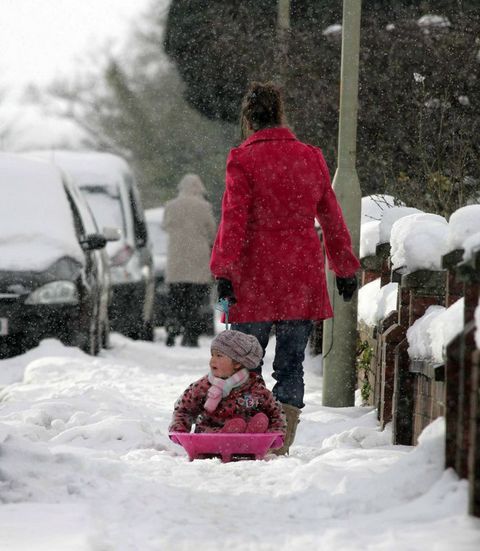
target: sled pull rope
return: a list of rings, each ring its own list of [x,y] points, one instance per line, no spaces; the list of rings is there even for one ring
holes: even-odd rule
[[[228,299],[224,298],[218,300],[218,302],[215,307],[218,310],[224,313],[225,317],[225,329],[228,330],[229,328],[229,303]]]

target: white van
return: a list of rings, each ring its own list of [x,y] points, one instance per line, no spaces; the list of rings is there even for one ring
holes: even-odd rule
[[[92,211],[99,227],[118,227],[121,233],[120,241],[107,243],[107,251],[110,261],[112,292],[112,299],[109,313],[111,328],[132,338],[149,340],[153,340],[154,273],[151,247],[149,242],[147,228],[138,190],[133,174],[127,162],[122,158],[113,154],[93,151],[79,152],[61,150],[28,152],[29,156],[40,156],[51,161],[69,175],[80,188]]]

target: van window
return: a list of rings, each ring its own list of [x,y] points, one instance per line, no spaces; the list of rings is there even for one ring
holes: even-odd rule
[[[81,190],[89,206],[92,211],[100,231],[105,227],[115,227],[120,229],[124,237],[126,234],[126,227],[125,216],[118,186],[119,185],[89,184],[81,186]]]

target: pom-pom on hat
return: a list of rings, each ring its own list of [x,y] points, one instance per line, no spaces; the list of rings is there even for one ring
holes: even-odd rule
[[[240,363],[247,369],[255,369],[259,364],[263,356],[263,350],[258,340],[255,336],[246,334],[235,330],[225,330],[217,335],[212,341],[211,345],[211,349],[215,349],[229,357],[233,360]]]

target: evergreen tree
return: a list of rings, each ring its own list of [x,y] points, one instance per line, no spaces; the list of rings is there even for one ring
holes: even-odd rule
[[[479,51],[480,19],[477,0],[399,0],[364,0],[362,16],[358,144],[358,168],[363,194],[388,191],[411,204],[446,214],[478,196],[480,166],[479,117],[480,108]],[[236,121],[242,96],[249,81],[273,79],[277,76],[276,0],[207,1],[173,0],[167,20],[165,49],[177,65],[186,85],[186,100],[201,113],[213,119]],[[324,33],[328,26],[341,23],[342,2],[338,0],[291,0],[291,23],[286,74],[284,85],[289,123],[300,138],[322,147],[333,171],[336,156],[341,46],[341,32]],[[429,14],[446,17],[444,21],[421,26],[420,17]]]

